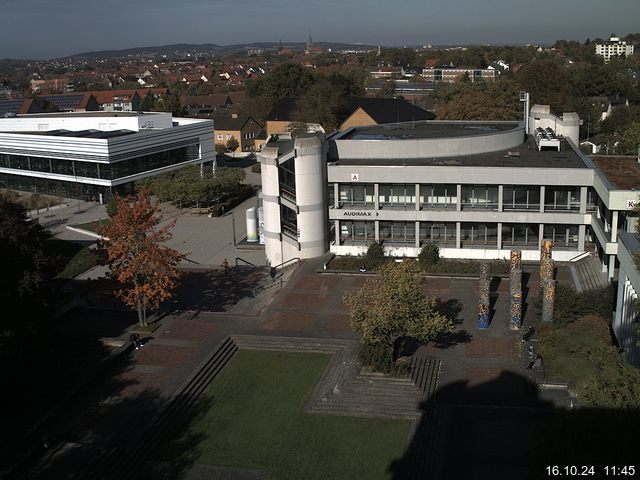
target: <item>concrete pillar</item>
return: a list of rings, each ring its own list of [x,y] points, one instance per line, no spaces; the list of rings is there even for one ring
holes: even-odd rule
[[[461,211],[462,209],[462,186],[461,184],[457,184],[457,198],[456,211]],[[459,247],[460,246],[456,247],[459,248]]]
[[[498,223],[497,224],[497,248],[499,251],[502,247],[502,223],[500,222]]]
[[[540,187],[540,208],[539,210],[541,213],[544,212],[545,196],[545,186],[543,185],[541,186]]]
[[[333,185],[334,193],[334,208],[338,209],[339,207],[339,200],[340,202],[339,195],[339,185],[338,183],[334,183]]]
[[[264,219],[265,251],[266,261],[271,265],[278,265],[282,263],[282,246],[279,195],[279,183],[278,160],[279,151],[277,146],[265,146],[258,156],[261,167],[261,176]]]
[[[612,211],[611,233],[611,242],[615,243],[617,241],[618,219],[619,212],[617,211]]]
[[[415,186],[415,210],[418,211],[420,210],[420,184],[416,183]]]
[[[499,185],[498,188],[498,212],[502,212],[503,210],[503,198],[504,190],[503,185]]]
[[[582,214],[586,214],[587,206],[587,187],[582,186],[584,187],[580,187],[580,200],[579,213]]]
[[[544,224],[539,224],[539,233],[538,250],[540,251],[542,247],[542,242],[544,239]]]
[[[419,226],[420,228],[420,223],[421,222],[417,221],[415,223],[415,246],[416,248],[420,248],[420,239],[419,235],[420,231]]]
[[[377,219],[374,223],[375,229],[375,241],[378,242],[380,241],[379,226],[379,222]]]
[[[335,233],[335,243],[338,247],[340,244],[340,221],[338,220],[334,220],[335,230],[334,235]]]
[[[615,263],[616,256],[614,255],[609,255],[608,262],[609,260],[608,271],[608,277],[610,280],[614,277]]]
[[[380,184],[376,183],[374,185],[374,208],[375,210],[379,210],[379,185]]]
[[[585,251],[585,244],[586,230],[586,226],[584,225],[579,225],[578,232],[578,250],[582,252]]]
[[[295,167],[296,203],[298,208],[297,221],[299,249],[299,258],[310,258],[322,256],[327,251],[326,204],[325,198],[326,184],[324,180],[324,171],[326,167],[326,158],[322,139],[318,136],[303,136],[295,138]],[[288,261],[287,257],[282,261]]]
[[[461,248],[461,222],[456,222],[456,248],[459,249]]]

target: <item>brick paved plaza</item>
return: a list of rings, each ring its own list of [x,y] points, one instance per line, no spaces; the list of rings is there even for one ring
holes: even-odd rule
[[[366,275],[342,275],[317,273],[323,260],[305,262],[287,273],[282,289],[273,288],[252,299],[259,305],[252,314],[234,312],[233,302],[245,302],[237,292],[245,285],[271,281],[265,271],[236,269],[225,275],[218,271],[195,270],[182,288],[178,300],[180,310],[163,318],[158,329],[148,336],[144,348],[127,352],[95,383],[47,426],[48,434],[61,442],[55,455],[46,459],[40,472],[42,478],[59,478],[68,466],[66,458],[72,456],[78,465],[76,470],[91,472],[95,451],[107,452],[122,441],[130,445],[141,439],[136,433],[122,433],[145,428],[161,406],[174,397],[226,337],[239,334],[350,340],[359,339],[349,328],[349,314],[342,301],[343,293],[359,289],[366,280]],[[449,478],[445,466],[455,453],[468,455],[470,463],[456,466],[461,475],[476,472],[493,473],[495,478],[522,473],[527,460],[521,450],[505,449],[493,453],[489,462],[481,453],[487,441],[506,445],[530,437],[532,424],[513,407],[536,407],[536,416],[550,407],[538,398],[537,389],[525,377],[520,333],[509,330],[507,323],[507,281],[495,282],[492,300],[494,312],[491,327],[483,331],[476,328],[477,280],[465,278],[428,278],[425,285],[425,292],[436,297],[446,307],[456,313],[457,333],[441,343],[422,346],[416,353],[441,360],[442,368],[435,398],[440,402],[437,431],[431,426],[428,435],[437,435],[438,455],[445,461],[432,463],[429,469],[436,478]],[[204,467],[195,465],[188,468],[195,480]],[[425,413],[419,422],[435,422],[435,413]],[[120,336],[127,339],[126,324],[119,323]],[[416,424],[413,442],[424,428]],[[536,276],[533,272],[529,279],[529,286],[536,284]],[[503,414],[512,419],[502,423]],[[533,287],[527,302],[535,292]]]

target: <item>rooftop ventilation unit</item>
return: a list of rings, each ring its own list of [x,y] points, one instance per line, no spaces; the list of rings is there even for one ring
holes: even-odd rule
[[[561,142],[560,139],[551,128],[548,127],[545,129],[538,127],[535,132],[535,138],[536,144],[538,151],[541,151],[543,147],[548,147],[556,149],[558,151],[560,151]]]

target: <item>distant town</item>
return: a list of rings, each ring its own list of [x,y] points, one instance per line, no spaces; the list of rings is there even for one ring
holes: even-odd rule
[[[533,479],[577,476],[639,478],[637,439],[640,423],[640,33],[602,32],[602,38],[557,41],[546,45],[427,45],[394,47],[307,40],[229,45],[173,45],[82,53],[50,60],[0,59],[0,371],[3,380],[0,478],[17,479],[394,479]]]

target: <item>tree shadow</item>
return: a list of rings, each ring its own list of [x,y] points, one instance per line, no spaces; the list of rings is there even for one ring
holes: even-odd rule
[[[566,400],[552,402],[544,398],[536,385],[521,375],[505,371],[495,378],[481,383],[471,384],[466,380],[443,386],[421,404],[422,415],[415,427],[411,440],[402,457],[392,462],[388,469],[394,480],[439,480],[464,478],[482,480],[550,478],[546,467],[552,465],[594,465],[596,474],[595,478],[605,477],[605,465],[633,465],[637,454],[637,432],[640,427],[640,416],[637,410],[614,410],[603,408],[569,409],[555,404],[565,404]]]
[[[529,282],[531,278],[531,274],[527,272],[523,271],[522,274],[522,293],[521,314],[522,323],[525,320],[529,305],[528,299],[530,291]]]
[[[176,309],[194,315],[202,311],[215,312],[226,312],[243,299],[253,297],[256,289],[261,283],[270,281],[268,268],[262,267],[249,267],[239,266],[229,268],[225,274],[222,270],[194,270],[184,269],[180,285],[176,291],[174,305]]]
[[[460,314],[463,309],[463,304],[457,299],[452,299],[445,301],[437,299],[436,311],[444,315],[452,321],[456,329],[455,332],[438,335],[432,341],[436,348],[443,349],[447,349],[455,346],[461,343],[467,343],[472,340],[473,335],[465,329],[457,330],[464,322],[464,318],[460,318]]]
[[[490,321],[492,321],[495,316],[496,312],[495,307],[499,295],[498,291],[502,282],[502,278],[498,277],[492,277],[490,281],[489,288],[489,303]]]
[[[93,385],[97,376],[103,375],[105,371],[111,371],[115,378],[128,364],[120,358],[129,345],[108,342],[105,338],[117,339],[131,325],[135,324],[135,318],[130,312],[76,308],[54,321],[41,322],[41,330],[15,339],[14,348],[2,348],[0,366],[5,391],[11,394],[3,395],[0,401],[3,428],[0,434],[0,470],[28,456],[42,439],[51,435],[52,424],[80,393]],[[110,387],[114,392],[127,386],[116,382]]]
[[[199,373],[175,396],[169,399],[158,390],[141,386],[132,367],[132,355],[130,351],[78,395],[54,418],[43,424],[32,440],[28,455],[21,457],[4,479],[36,478],[46,480],[57,480],[63,478],[89,478],[182,479],[200,456],[199,447],[206,438],[206,434],[193,428],[194,424],[213,407],[213,399],[203,394],[208,383],[201,383]]]

